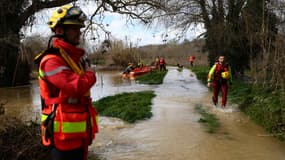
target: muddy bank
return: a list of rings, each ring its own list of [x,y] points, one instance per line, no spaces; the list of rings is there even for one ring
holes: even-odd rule
[[[28,124],[24,124],[20,121],[15,118],[9,116],[1,115],[0,116],[0,154],[1,160],[48,160],[50,159],[49,154],[50,153],[49,149],[42,146],[40,139],[40,128],[38,124],[32,123]]]

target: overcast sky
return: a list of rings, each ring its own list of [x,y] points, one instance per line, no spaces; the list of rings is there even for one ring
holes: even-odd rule
[[[168,35],[167,40],[172,40],[170,39],[175,38],[178,32],[177,30],[172,30],[166,29],[162,26],[149,28],[138,22],[134,22],[134,25],[126,24],[126,20],[123,15],[108,13],[105,18],[103,22],[106,26],[106,29],[111,32],[111,37],[125,41],[127,36],[128,41],[130,41],[139,46],[151,44],[162,44],[164,39],[162,36],[166,34]],[[36,13],[36,17],[35,24],[31,28],[29,27],[22,30],[26,36],[30,36],[34,34],[38,34],[46,36],[50,35],[52,33],[48,27],[47,22],[52,12],[55,8],[51,9],[46,9],[40,12]],[[203,32],[205,31],[202,26],[190,28],[187,33],[185,37],[189,40],[191,40],[195,38]],[[92,4],[87,4],[87,6],[85,2],[85,5],[80,5],[83,11],[88,15],[95,11],[93,6],[92,8]],[[100,39],[97,39],[96,43],[97,42],[103,41],[107,35],[100,33]],[[94,37],[99,38],[94,36]]]

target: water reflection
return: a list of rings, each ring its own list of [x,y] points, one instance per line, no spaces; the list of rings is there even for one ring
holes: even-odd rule
[[[11,88],[0,88],[0,100],[2,101],[6,101],[5,108],[5,114],[15,117],[25,122],[32,121],[38,121],[40,117],[39,113],[41,112],[40,103],[39,88],[37,82],[38,81],[31,81],[31,84],[26,86],[17,87]]]
[[[124,79],[121,77],[121,73],[112,71],[107,71],[103,72],[97,72],[96,74],[97,80],[96,84],[92,87],[91,92],[92,98],[93,100],[97,100],[101,98],[106,96],[113,95],[124,92],[133,92],[137,91],[150,90],[156,88],[154,87],[158,87],[155,85],[151,85],[153,86],[147,85],[139,84],[134,81],[131,81],[127,79]]]
[[[10,116],[16,117],[21,120],[25,122],[34,121],[39,122],[40,120],[41,105],[40,100],[38,81],[36,80],[32,80],[30,85],[18,87],[10,88],[0,88],[0,101],[8,102],[5,105],[5,113]],[[96,72],[97,80],[96,84],[92,87],[91,91],[92,99],[97,100],[103,97],[116,94],[118,93],[139,91],[152,89],[157,86],[141,85],[136,83],[136,82],[121,78],[121,73],[114,71],[108,71],[100,72]]]
[[[162,85],[157,86],[141,85],[129,80],[122,79],[119,72],[97,72],[97,82],[91,90],[93,101],[109,95],[113,95],[118,93],[147,90],[154,90],[157,95],[153,100],[152,110],[153,116],[151,119],[139,122],[133,125],[127,124],[119,119],[113,118],[101,117],[99,120],[100,131],[90,150],[98,157],[109,160],[189,160],[187,159],[199,160],[285,160],[285,144],[269,136],[259,136],[267,134],[264,130],[253,122],[241,112],[226,113],[211,109],[210,98],[211,100],[211,94],[205,86],[201,84],[191,72],[185,69],[180,73],[174,68],[169,68],[169,72],[166,76]],[[6,110],[6,114],[17,117],[24,121],[39,120],[40,112],[40,103],[39,90],[37,81],[32,81],[31,85],[22,87],[12,88],[0,88],[0,100],[7,100],[8,102],[5,106]],[[202,104],[210,112],[216,114],[222,124],[218,132],[211,135],[205,132],[205,128],[198,122],[200,115],[194,110],[195,104]]]

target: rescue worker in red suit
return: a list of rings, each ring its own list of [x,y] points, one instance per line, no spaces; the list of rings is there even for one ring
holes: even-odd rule
[[[189,56],[190,67],[191,66],[192,68],[195,60],[195,56],[193,55]]]
[[[41,117],[42,141],[43,145],[52,148],[51,153],[52,160],[87,160],[88,148],[98,131],[97,118],[97,111],[92,107],[90,95],[90,88],[96,83],[95,70],[82,60],[84,54],[84,50],[77,47],[80,41],[81,29],[84,25],[86,18],[86,16],[79,7],[69,5],[65,5],[56,10],[52,15],[48,23],[49,26],[54,34],[50,39],[48,49],[40,53],[35,57],[35,61],[39,66],[39,84],[42,103],[42,119]]]
[[[166,71],[166,63],[164,58],[162,57],[160,57],[159,62],[160,67],[160,71],[163,71],[161,70]]]
[[[232,78],[230,66],[226,63],[225,62],[225,57],[223,56],[219,56],[218,59],[218,61],[213,65],[208,74],[208,87],[212,86],[213,90],[213,95],[212,100],[215,107],[217,107],[218,101],[218,97],[220,90],[222,94],[222,101],[221,108],[224,109],[226,105],[227,101],[227,97],[228,87],[232,82]]]

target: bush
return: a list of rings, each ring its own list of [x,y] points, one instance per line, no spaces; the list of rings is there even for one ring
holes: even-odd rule
[[[40,127],[38,124],[32,123],[29,125],[22,124],[22,123],[14,118],[9,117],[1,115],[0,119],[4,126],[2,124],[0,127],[0,138],[1,136],[0,145],[0,155],[1,159],[6,160],[14,159],[15,160],[49,160],[50,158],[50,149],[42,146],[41,142]]]
[[[197,78],[197,79],[201,80],[203,84],[207,84],[207,79],[208,73],[210,69],[209,67],[205,66],[193,66],[195,67],[191,67],[191,70],[196,74]]]
[[[285,141],[285,101],[283,97],[278,92],[267,89],[265,89],[261,87],[256,87],[256,86],[250,89],[245,89],[244,92],[247,92],[242,96],[239,97],[243,97],[243,101],[241,101],[240,106],[241,110],[245,112],[252,119],[259,124],[265,128],[269,133],[278,138]]]

